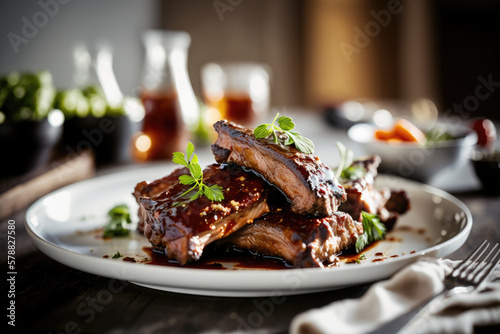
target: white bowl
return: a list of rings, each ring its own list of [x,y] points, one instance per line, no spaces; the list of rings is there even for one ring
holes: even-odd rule
[[[468,161],[470,153],[477,141],[477,134],[469,128],[457,125],[439,124],[445,127],[448,132],[458,139],[440,141],[428,146],[423,146],[419,144],[406,142],[394,143],[382,141],[375,139],[374,133],[377,129],[374,125],[368,124],[358,124],[351,127],[348,131],[348,135],[350,139],[360,144],[366,154],[375,155],[379,155],[382,159],[380,170],[396,174],[405,177],[422,181],[429,180],[431,177],[447,167],[455,167],[460,163]]]

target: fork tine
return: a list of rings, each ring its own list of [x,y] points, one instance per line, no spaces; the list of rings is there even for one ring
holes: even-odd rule
[[[484,240],[468,257],[461,262],[459,264],[452,272],[451,275],[454,277],[458,276],[462,271],[463,270],[468,267],[470,263],[473,263],[472,260],[480,251],[487,242],[487,240]]]
[[[490,245],[489,241],[486,246],[482,249],[478,256],[472,260],[471,261],[467,268],[464,269],[463,273],[461,273],[461,277],[465,278],[468,277],[481,268],[482,268],[485,263],[489,258],[493,251],[495,250],[496,246],[487,254],[486,258],[483,257]]]
[[[478,272],[479,272],[484,269],[483,268],[487,266],[491,258],[495,259],[494,258],[493,254],[496,250],[498,248],[498,244],[496,244],[489,252],[486,256],[486,257],[482,259],[482,255],[484,254],[484,251],[482,252],[480,257],[476,260],[474,269],[469,270],[469,273],[466,274],[466,277],[468,277],[468,279],[473,280],[474,276],[477,276]],[[486,248],[485,251],[487,250]]]
[[[473,282],[477,285],[481,284],[490,274],[493,270],[500,262],[500,251],[499,244],[497,243],[490,253],[491,254],[496,248],[497,250],[491,261],[485,264],[483,267],[473,279]],[[489,268],[488,265],[492,265]]]

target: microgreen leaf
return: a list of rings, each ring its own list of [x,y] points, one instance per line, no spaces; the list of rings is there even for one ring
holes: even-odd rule
[[[353,151],[347,148],[341,143],[337,141],[336,145],[339,151],[340,157],[340,161],[335,173],[336,178],[343,181],[359,179],[366,176],[367,170],[360,164],[353,164],[354,161],[353,156]]]
[[[203,187],[203,191],[205,196],[208,198],[212,198],[214,197],[212,189],[209,187],[205,187],[207,186]]]
[[[198,156],[194,152],[195,149],[193,144],[189,142],[186,149],[186,156],[181,152],[174,152],[172,161],[177,164],[179,164],[188,168],[190,175],[183,175],[179,176],[179,183],[186,185],[194,185],[180,196],[191,194],[189,198],[190,201],[197,200],[202,194],[212,201],[220,201],[224,199],[223,192],[223,188],[217,185],[206,186],[203,182],[203,172],[201,167],[198,162]]]
[[[294,144],[295,142],[292,136],[288,135],[287,136],[287,137],[283,144],[286,146],[288,146]]]
[[[195,149],[194,146],[191,142],[188,142],[186,152],[186,159],[188,162],[191,161],[191,158],[193,154]]]
[[[182,175],[180,176],[179,177],[180,183],[185,184],[183,185],[188,185],[192,184],[196,182],[194,178],[192,176],[188,175]]]
[[[223,193],[223,189],[221,186],[217,185],[214,185],[210,187],[212,191],[214,198],[215,201],[220,201],[224,199]]]
[[[347,149],[344,144],[340,142],[336,142],[336,145],[339,151],[340,157],[340,161],[336,171],[335,175],[337,179],[340,179],[343,170],[349,166],[346,153]]]
[[[355,245],[356,250],[356,254],[360,252],[369,244],[368,235],[364,233],[360,236],[358,238]]]
[[[177,164],[184,165],[182,166],[188,167],[188,163],[185,160],[184,153],[180,152],[174,152],[172,161]]]
[[[361,178],[365,176],[366,174],[366,169],[361,165],[351,165],[351,166],[343,170],[341,175],[341,179],[344,180],[356,180]]]
[[[289,131],[288,134],[293,140],[295,145],[298,150],[304,153],[308,154],[312,154],[314,151],[314,146],[313,142],[309,139],[300,135],[300,133],[293,131]]]
[[[364,232],[357,240],[355,246],[357,254],[360,252],[370,243],[384,238],[386,231],[386,227],[381,221],[378,215],[362,211],[362,223]]]
[[[291,130],[295,128],[295,124],[290,117],[284,116],[282,116],[278,118],[277,122],[279,126],[283,131],[287,131]]]
[[[294,130],[295,124],[290,117],[284,116],[279,117],[279,113],[277,113],[271,124],[264,123],[258,126],[254,129],[254,134],[256,138],[265,138],[272,134],[272,139],[276,144],[287,145],[295,144],[295,147],[301,152],[307,154],[312,154],[314,151],[314,145],[311,140],[303,136],[298,132]],[[276,131],[284,133],[286,139],[280,139]]]
[[[199,179],[203,177],[201,166],[197,163],[195,163],[191,162],[190,167],[191,168],[189,168],[194,179]]]
[[[255,137],[258,138],[264,138],[271,134],[272,132],[272,130],[268,129],[268,125],[264,124],[262,124],[255,128],[254,133]]]

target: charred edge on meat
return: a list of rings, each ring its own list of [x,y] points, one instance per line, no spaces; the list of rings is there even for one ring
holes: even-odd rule
[[[220,163],[233,162],[252,169],[279,189],[287,196],[291,203],[292,210],[299,214],[320,217],[331,216],[338,208],[341,202],[345,201],[346,194],[343,188],[337,181],[331,169],[321,162],[319,158],[304,154],[291,146],[282,146],[265,139],[256,139],[251,129],[247,129],[228,121],[223,120],[215,123],[214,127],[218,134],[218,138],[212,148],[216,161]]]

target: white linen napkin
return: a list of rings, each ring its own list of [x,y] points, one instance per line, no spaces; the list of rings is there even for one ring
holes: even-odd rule
[[[336,302],[319,309],[314,309],[298,315],[293,319],[290,328],[291,334],[328,333],[364,333],[372,331],[383,324],[408,311],[433,295],[439,293],[443,288],[443,282],[445,275],[452,271],[453,266],[459,261],[437,259],[423,259],[401,270],[390,279],[376,283],[359,299],[349,299]],[[500,268],[497,267],[490,276],[488,282],[482,286],[481,291],[459,294],[446,298],[435,299],[424,312],[408,324],[400,333],[473,333],[475,325],[500,325],[500,283],[498,279]]]

